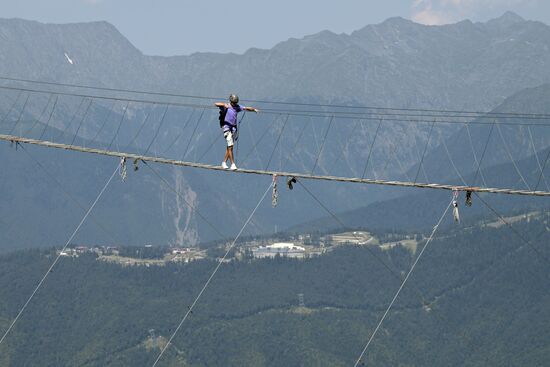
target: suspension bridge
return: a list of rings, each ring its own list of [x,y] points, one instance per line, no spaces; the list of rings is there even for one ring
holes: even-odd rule
[[[550,196],[545,173],[550,156],[550,149],[545,157],[538,157],[548,146],[537,147],[531,129],[550,129],[550,115],[533,113],[464,111],[285,102],[281,101],[251,100],[246,102],[262,105],[261,114],[275,117],[258,140],[253,142],[248,154],[243,160],[258,153],[257,146],[278,120],[280,129],[272,131],[274,146],[266,155],[267,165],[241,167],[230,174],[268,176],[272,179],[220,262],[216,266],[154,362],[153,367],[157,364],[201,298],[246,227],[269,192],[276,199],[277,177],[285,177],[296,182],[319,203],[321,207],[343,226],[338,217],[304,185],[305,181],[320,181],[452,191],[476,195],[542,259],[550,264],[548,259],[479,195],[485,193],[545,197]],[[118,158],[119,162],[107,181],[62,249],[66,248],[87,219],[118,171],[125,171],[128,160],[147,165],[169,189],[177,195],[224,239],[225,236],[148,163],[154,163],[205,170],[225,171],[222,167],[201,161],[219,138],[219,132],[198,158],[194,145],[203,145],[197,132],[206,111],[218,110],[210,102],[223,99],[217,97],[87,86],[65,83],[48,82],[0,76],[0,91],[16,94],[1,120],[0,140],[18,146],[29,145]],[[413,166],[415,173],[414,181],[366,177],[382,127],[391,123],[406,126],[425,125],[428,133],[424,147],[416,149],[419,160]],[[435,126],[452,126],[463,128],[468,134],[475,177],[469,185],[456,165],[444,138],[440,140],[452,168],[461,183],[430,183],[424,170],[425,183],[418,181],[426,155],[433,143]],[[351,136],[358,134],[357,127],[371,120],[376,126],[366,150],[365,165],[355,170],[362,175],[315,174],[327,149],[327,140],[337,120],[341,123],[352,121]],[[495,130],[505,152],[523,188],[488,186],[483,174],[482,163]],[[294,141],[287,144],[289,156],[284,158],[281,140],[287,126],[293,123],[293,119],[327,120],[327,127],[313,128],[313,135],[317,149],[310,157],[311,170],[303,161],[300,170],[285,170],[284,166],[290,163],[307,126],[299,129]],[[502,128],[518,128],[527,130],[537,166],[536,182],[529,183],[513,156],[511,147],[506,142]],[[369,346],[450,208],[454,206],[454,199],[448,203],[410,269],[404,278],[394,273],[382,259],[377,258],[394,276],[401,280],[401,284],[357,360],[355,366],[361,362]],[[0,345],[6,339],[59,260],[58,255],[23,305],[0,340]],[[130,104],[142,106],[138,110],[143,111],[143,121],[126,133],[127,143],[121,145],[118,138],[125,132],[124,121],[129,118]],[[474,149],[469,128],[473,126],[484,126],[490,129],[481,154]],[[168,110],[179,108],[189,109],[193,112],[185,120],[184,126],[166,123]],[[181,143],[183,153],[180,160],[166,155],[184,134],[188,143]],[[103,121],[88,121],[94,109],[107,111]],[[163,140],[161,154],[149,154],[158,138]],[[135,144],[147,129],[150,140],[137,149]],[[278,169],[268,169],[277,151],[280,157]],[[194,127],[190,124],[196,111],[200,111]],[[185,158],[195,149],[195,160]],[[115,131],[104,130],[113,121]],[[78,108],[72,109],[67,106],[76,101]],[[341,142],[334,142],[337,150],[341,148]],[[483,184],[475,185],[478,176]],[[395,164],[400,164],[399,158],[394,156]],[[152,123],[153,115],[158,117],[156,123]],[[395,146],[384,165],[395,152]],[[411,178],[402,168],[402,175]],[[314,133],[318,129],[320,142]],[[102,104],[111,103],[110,108]],[[30,121],[24,114],[31,115]],[[337,151],[336,160],[340,159]]]

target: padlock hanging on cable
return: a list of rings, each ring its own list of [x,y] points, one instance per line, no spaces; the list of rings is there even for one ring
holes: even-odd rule
[[[453,215],[455,222],[460,223],[460,218],[458,206],[458,199],[459,193],[457,190],[453,190],[453,197],[452,201],[453,211]]]
[[[277,188],[277,175],[275,174],[273,174],[272,179],[273,180],[272,185],[273,190],[272,193],[272,206],[275,207],[277,206],[278,195]]]

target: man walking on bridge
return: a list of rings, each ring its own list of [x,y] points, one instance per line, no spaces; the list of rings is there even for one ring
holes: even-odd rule
[[[237,135],[238,123],[237,116],[239,112],[244,111],[258,112],[259,110],[255,108],[242,106],[238,104],[239,98],[236,94],[231,94],[229,98],[229,103],[218,102],[214,104],[220,109],[220,126],[223,130],[223,134],[226,141],[227,146],[223,162],[222,163],[222,168],[227,169],[227,160],[229,159],[231,163],[230,170],[236,170],[237,168],[234,160],[233,151],[233,147],[234,143],[237,139]]]

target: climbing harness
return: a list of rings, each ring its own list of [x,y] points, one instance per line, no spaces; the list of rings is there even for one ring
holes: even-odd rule
[[[278,197],[277,186],[277,176],[278,175],[274,174],[272,180],[273,180],[272,185],[273,190],[272,193],[272,206],[275,207],[277,206]]]
[[[459,191],[457,190],[453,190],[452,198],[453,214],[453,215],[455,222],[459,223],[460,221],[460,219],[458,207],[458,201]]]
[[[289,190],[293,190],[293,183],[294,185],[297,181],[295,177],[292,177],[287,180],[287,185]]]
[[[471,207],[472,205],[472,191],[467,191],[466,193],[466,197],[465,202],[466,206]]]
[[[126,158],[127,157],[122,157],[120,162],[119,169],[119,174],[123,182],[126,178],[127,177]]]

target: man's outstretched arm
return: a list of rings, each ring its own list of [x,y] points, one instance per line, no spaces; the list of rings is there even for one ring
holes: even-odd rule
[[[245,112],[246,111],[249,111],[257,113],[260,111],[256,108],[250,107],[244,107]]]

